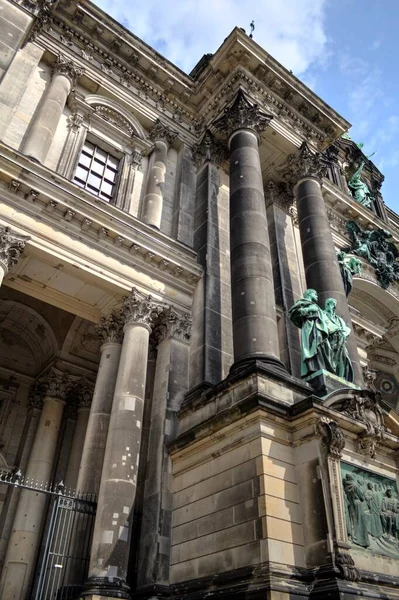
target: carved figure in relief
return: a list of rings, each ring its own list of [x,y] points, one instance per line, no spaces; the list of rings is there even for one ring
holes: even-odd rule
[[[372,483],[368,481],[367,488],[364,495],[369,511],[369,526],[368,530],[370,534],[375,538],[379,538],[383,535],[383,530],[380,511],[381,511],[381,500]]]
[[[397,499],[393,497],[392,488],[387,488],[381,504],[381,518],[384,531],[384,536],[392,538],[396,536],[397,530],[397,518],[398,508],[399,508]]]
[[[367,208],[371,208],[372,204],[372,198],[370,190],[365,182],[361,180],[361,175],[363,171],[365,164],[363,160],[359,167],[355,172],[350,180],[349,179],[348,186],[350,191],[355,200]]]
[[[303,298],[299,299],[289,310],[289,318],[301,331],[301,376],[306,377],[322,369],[332,372],[334,372],[333,360],[329,337],[330,331],[328,327],[326,315],[317,303],[318,301],[318,295],[315,289],[309,289],[304,292]]]
[[[353,276],[361,275],[362,265],[361,260],[353,256],[348,256],[346,252],[340,251],[337,255],[337,259],[339,264],[341,275],[343,280],[346,297],[348,297],[352,289],[353,285]]]
[[[350,382],[353,382],[354,376],[352,364],[346,346],[346,341],[351,332],[351,330],[342,318],[336,314],[337,301],[333,298],[328,298],[325,304],[325,312],[329,335],[328,339],[331,347],[333,367],[336,375]]]
[[[357,482],[352,474],[347,473],[343,482],[343,487],[347,498],[349,522],[347,525],[348,535],[354,543],[363,547],[369,547],[370,543],[368,529],[368,521],[364,503],[365,497],[358,482]]]

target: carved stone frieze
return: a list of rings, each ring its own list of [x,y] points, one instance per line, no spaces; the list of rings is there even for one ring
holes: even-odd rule
[[[266,130],[273,116],[265,112],[256,104],[250,101],[240,88],[233,103],[225,108],[223,115],[214,122],[214,126],[225,138],[229,138],[234,132],[243,129],[249,129],[259,134]]]
[[[15,233],[13,233],[9,227],[4,227],[0,226],[0,266],[7,272],[10,267],[18,262],[20,256],[26,245],[26,244],[30,237],[26,236],[21,236]]]
[[[152,327],[155,318],[163,311],[163,306],[153,301],[151,296],[147,296],[138,291],[136,288],[133,288],[129,295],[124,299],[123,308],[123,312],[125,324],[143,324]]]
[[[291,189],[288,183],[284,182],[277,182],[270,180],[266,183],[265,190],[265,194],[266,206],[274,204],[282,208],[285,212],[289,212],[289,211],[292,206],[294,201],[294,197]]]
[[[345,445],[345,437],[342,430],[335,421],[326,417],[322,417],[317,424],[317,431],[321,436],[329,454],[334,458],[340,459]]]
[[[211,162],[220,167],[228,158],[228,150],[225,143],[223,143],[216,139],[209,130],[207,130],[201,141],[193,149],[193,162],[197,169],[201,167],[207,161]]]
[[[169,147],[177,137],[179,135],[174,131],[163,123],[159,118],[156,122],[152,129],[149,133],[149,137],[154,141],[161,141],[165,142]]]
[[[102,343],[122,343],[123,336],[123,332],[124,320],[122,311],[113,310],[108,317],[102,317],[99,323],[96,328],[96,332],[100,339]]]
[[[57,57],[56,62],[52,66],[52,70],[53,74],[58,73],[64,75],[70,79],[72,87],[74,86],[78,78],[84,73],[84,69],[80,67],[76,66],[74,62],[62,54],[60,52]]]
[[[65,400],[68,391],[71,384],[71,381],[70,377],[67,373],[59,371],[53,368],[51,368],[40,380],[40,382],[43,386],[43,392],[45,396],[62,400]]]
[[[321,154],[313,152],[306,141],[304,141],[301,146],[298,152],[289,155],[285,163],[277,169],[285,181],[292,185],[296,184],[301,178],[308,177],[319,179],[319,180],[327,174],[327,163]]]

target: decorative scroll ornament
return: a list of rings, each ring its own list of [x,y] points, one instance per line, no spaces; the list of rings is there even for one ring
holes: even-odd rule
[[[215,138],[209,130],[207,130],[204,135],[200,143],[193,147],[193,162],[197,169],[201,167],[206,162],[211,162],[220,167],[228,158],[228,151],[226,145]]]
[[[329,454],[334,458],[340,459],[342,455],[342,452],[345,446],[345,438],[342,430],[335,421],[326,417],[322,417],[317,424],[317,431],[321,436]]]
[[[163,122],[158,118],[153,128],[149,133],[149,137],[154,141],[161,141],[165,142],[169,147],[177,137],[178,133],[174,131],[170,128],[162,123]]]
[[[134,323],[147,325],[148,327],[152,327],[155,319],[162,312],[163,308],[161,305],[154,302],[151,296],[146,296],[138,291],[136,288],[133,288],[129,296],[124,299],[123,307],[123,311],[125,322],[125,324],[129,324]]]
[[[298,152],[289,155],[284,165],[278,168],[278,171],[287,182],[292,185],[296,184],[301,178],[307,177],[311,177],[319,179],[326,176],[327,172],[327,162],[321,154],[312,152],[312,151],[306,141],[304,141],[301,146]]]
[[[110,123],[128,135],[132,137],[135,133],[135,129],[127,119],[122,115],[118,112],[111,108],[107,107],[103,105],[97,104],[98,105],[93,105],[94,113],[102,119]]]
[[[250,101],[240,88],[233,103],[229,106],[225,108],[223,115],[214,122],[214,126],[225,138],[229,138],[234,132],[243,129],[248,129],[254,131],[259,134],[266,130],[273,116],[261,110],[258,105]]]
[[[360,580],[360,575],[359,571],[356,567],[353,559],[349,553],[341,551],[335,552],[335,564],[339,571],[343,579],[355,582]]]
[[[103,343],[122,343],[123,335],[123,329],[124,323],[123,314],[121,310],[117,311],[113,310],[107,318],[103,317],[101,318],[99,323],[96,327],[96,332],[99,337]]]
[[[173,338],[185,342],[189,342],[191,335],[192,320],[189,314],[180,311],[172,307],[168,307],[160,313],[159,317],[154,325],[153,337],[157,345],[158,345],[168,338]]]
[[[378,443],[382,440],[387,429],[384,423],[384,417],[382,409],[380,405],[380,393],[367,390],[364,390],[362,393],[351,398],[347,402],[343,407],[343,413],[360,422],[366,426],[366,431],[363,431],[358,437],[358,452],[372,458],[375,456]]]
[[[84,69],[75,65],[76,64],[61,53],[57,57],[56,62],[53,64],[52,69],[53,74],[58,73],[64,75],[70,79],[72,86],[74,86],[78,78],[84,73]]]
[[[0,265],[5,269],[6,273],[10,267],[18,262],[21,253],[24,249],[30,237],[26,236],[22,236],[12,233],[10,228],[0,226]]]
[[[53,368],[51,368],[40,381],[43,385],[44,396],[65,400],[67,392],[71,383],[70,377],[67,373],[61,372]]]

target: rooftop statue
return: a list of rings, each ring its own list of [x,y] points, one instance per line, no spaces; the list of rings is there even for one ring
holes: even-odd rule
[[[333,298],[327,298],[324,311],[328,327],[328,339],[330,344],[331,350],[332,361],[335,374],[349,382],[353,382],[354,376],[352,364],[346,346],[346,341],[350,334],[351,330],[342,318],[336,314],[337,301]]]
[[[337,253],[337,258],[339,265],[346,295],[347,298],[352,290],[353,284],[353,276],[357,275],[361,275],[362,264],[360,259],[353,256],[348,255],[345,251],[341,251]]]
[[[382,229],[372,230],[363,230],[353,221],[347,222],[347,228],[353,242],[349,248],[343,249],[346,253],[350,252],[364,258],[374,267],[378,279],[382,287],[386,289],[392,282],[399,281],[399,263],[397,260],[399,253],[395,245],[391,240],[392,236],[390,232]]]
[[[348,186],[352,195],[356,201],[367,208],[371,208],[372,204],[372,196],[369,188],[366,183],[361,180],[361,175],[363,171],[365,164],[363,160],[359,167],[355,172],[350,180],[349,179]]]

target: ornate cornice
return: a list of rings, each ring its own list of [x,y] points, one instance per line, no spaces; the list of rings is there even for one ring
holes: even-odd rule
[[[163,123],[160,119],[157,119],[153,128],[149,133],[149,138],[154,141],[162,141],[170,146],[177,137],[178,133],[174,131]]]
[[[152,327],[154,320],[163,310],[163,306],[153,301],[151,296],[147,296],[138,291],[136,288],[133,288],[129,295],[124,299],[123,308],[123,312],[125,323],[125,325],[130,324],[143,324],[150,328]]]
[[[59,371],[53,368],[51,368],[40,380],[40,382],[43,386],[43,391],[44,397],[49,397],[58,399],[65,400],[68,391],[71,384],[71,380],[69,375],[67,373]]]
[[[173,307],[167,307],[160,315],[154,327],[153,336],[156,341],[157,345],[168,339],[172,338],[181,341],[186,342],[190,342],[191,332],[192,320],[189,314],[178,310]]]
[[[5,269],[6,273],[10,267],[18,262],[21,253],[24,249],[26,244],[30,237],[26,236],[21,236],[12,232],[10,228],[0,226],[0,265]]]
[[[241,89],[239,89],[232,104],[224,109],[223,115],[214,122],[214,128],[225,137],[229,138],[235,132],[242,129],[248,129],[259,134],[266,130],[273,116],[262,111],[257,104],[250,101]]]
[[[289,155],[285,163],[277,169],[285,181],[287,181],[290,185],[294,185],[301,179],[307,177],[315,178],[319,180],[327,174],[327,164],[321,154],[313,152],[306,141],[304,141],[301,146],[298,152]]]
[[[84,73],[84,69],[75,65],[75,63],[63,55],[64,54],[59,53],[55,62],[52,66],[52,74],[61,74],[67,77],[71,81],[71,85],[74,86],[78,78]]]
[[[228,158],[228,153],[226,145],[215,138],[209,130],[207,130],[199,144],[194,146],[192,154],[193,154],[193,162],[198,170],[205,162],[211,162],[220,167]]]
[[[343,450],[345,446],[345,437],[342,430],[335,421],[326,417],[322,417],[317,424],[317,431],[321,436],[329,454],[334,458],[339,459],[341,458]]]
[[[103,344],[108,343],[122,343],[123,335],[123,329],[124,323],[123,314],[121,310],[117,311],[113,310],[108,317],[102,317],[99,323],[96,327],[96,332]]]

